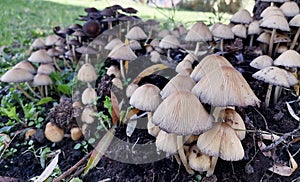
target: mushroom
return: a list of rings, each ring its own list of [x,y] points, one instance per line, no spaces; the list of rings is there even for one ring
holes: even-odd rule
[[[55,143],[62,141],[62,140],[64,136],[64,131],[55,124],[51,122],[48,122],[46,125],[44,133],[45,133],[45,137],[52,142],[56,142]]]
[[[36,86],[40,86],[39,88],[41,96],[42,97],[47,97],[48,95],[48,87],[46,86],[54,84],[53,83],[53,82],[49,76],[45,74],[39,74],[38,72],[38,74],[34,76],[33,81],[33,85]],[[44,86],[45,89],[43,89],[43,86]],[[46,91],[44,92],[43,90],[44,90]]]
[[[118,38],[114,38],[116,39],[113,39],[110,41],[109,42],[104,48],[104,49],[109,50],[113,50],[113,48],[118,47],[116,46],[120,45],[124,43]]]
[[[252,46],[253,44],[254,35],[256,35],[260,34],[262,30],[259,26],[259,22],[260,21],[256,20],[254,21],[253,21],[249,24],[248,29],[248,35],[250,35],[250,41],[249,46]]]
[[[78,80],[83,81],[81,82],[85,82],[87,83],[89,87],[92,87],[90,83],[95,81],[97,79],[97,75],[95,69],[93,65],[89,63],[86,63],[82,65],[78,72],[77,76]]]
[[[162,130],[160,130],[156,138],[156,139],[155,143],[158,150],[161,150],[167,153],[168,154],[172,155],[176,153],[177,153],[177,135],[172,133],[168,133]]]
[[[295,27],[297,27],[297,31],[293,39],[292,43],[290,47],[290,49],[294,49],[295,46],[297,42],[298,38],[300,34],[300,14],[299,14],[295,16],[290,20],[289,25]]]
[[[280,7],[280,9],[286,17],[293,17],[299,14],[300,10],[299,11],[299,7],[297,3],[293,1],[286,1],[288,2],[284,2]]]
[[[261,27],[268,28],[272,29],[272,32],[269,44],[268,56],[272,56],[273,45],[274,43],[274,38],[276,34],[276,31],[277,29],[283,31],[290,31],[289,25],[287,21],[284,17],[276,15],[271,15],[273,16],[267,16],[267,17],[263,19],[262,23],[260,25]]]
[[[72,127],[70,131],[72,140],[75,141],[79,140],[83,135],[80,128],[78,127]]]
[[[247,38],[247,33],[246,33],[247,31],[245,26],[241,24],[236,24],[238,25],[234,25],[231,29],[235,36],[237,37],[244,38],[244,39]]]
[[[200,42],[203,42],[212,41],[212,34],[209,29],[204,23],[200,21],[200,22],[195,23],[192,27],[188,32],[185,38],[186,41],[197,42],[196,47],[194,53],[196,55],[197,55],[199,50],[200,44]]]
[[[189,147],[189,150],[187,155],[188,161],[189,166],[194,170],[201,172],[204,171],[208,171],[211,165],[211,157],[201,152],[199,148],[195,145],[191,145],[193,146]]]
[[[259,56],[254,59],[250,62],[250,66],[252,67],[260,70],[261,69],[272,66],[273,64],[273,60],[270,56],[266,55],[262,55],[260,56]]]
[[[269,67],[267,67],[265,68],[260,70],[252,75],[253,78],[264,81],[264,82],[269,83],[269,85],[265,100],[266,107],[270,106],[269,105],[272,88],[272,85],[275,85],[287,87],[287,88],[294,85],[298,84],[298,80],[289,72],[286,71],[286,70],[273,66]],[[278,95],[278,93],[274,93],[274,97],[274,98],[277,97],[278,99],[278,96],[275,96],[276,95]]]
[[[223,51],[224,51],[223,45],[224,43],[224,39],[234,39],[234,35],[231,29],[228,25],[222,24],[217,24],[219,25],[215,26],[214,27],[212,30],[212,35],[217,38],[220,38],[221,39],[220,46],[220,50]]]
[[[252,22],[252,18],[250,12],[246,9],[241,9],[235,13],[231,18],[230,20],[232,23],[241,24],[250,24]]]
[[[167,49],[167,57],[169,61],[171,58],[170,54],[171,50],[171,49],[175,49],[179,47],[180,45],[179,41],[177,39],[174,35],[169,35],[165,36],[161,41],[160,40],[159,47],[163,49]]]
[[[97,95],[96,91],[92,88],[89,87],[85,89],[82,94],[81,99],[83,104],[85,105],[94,104],[97,100]]]
[[[132,40],[143,40],[147,39],[147,36],[143,30],[138,26],[135,26],[133,27],[129,30],[125,36],[127,39]]]

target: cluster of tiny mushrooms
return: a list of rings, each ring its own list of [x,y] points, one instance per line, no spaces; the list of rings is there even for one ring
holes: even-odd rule
[[[87,15],[80,18],[86,22],[83,26],[73,25],[67,28],[55,28],[56,35],[50,35],[45,40],[37,39],[32,46],[33,52],[27,61],[19,63],[1,77],[1,81],[18,83],[19,88],[27,97],[32,98],[29,94],[24,91],[19,82],[25,82],[36,97],[47,96],[47,85],[53,84],[48,75],[54,70],[61,71],[58,61],[63,61],[65,68],[72,68],[71,62],[80,66],[77,76],[78,80],[86,84],[86,88],[81,95],[81,100],[74,102],[73,107],[81,108],[82,132],[85,133],[86,126],[95,122],[95,118],[97,94],[93,85],[98,77],[92,59],[99,60],[99,51],[107,51],[110,59],[118,61],[119,66],[113,65],[107,68],[107,75],[114,75],[113,85],[120,89],[125,90],[131,106],[148,113],[148,133],[156,137],[156,145],[158,149],[176,157],[178,163],[182,163],[188,173],[192,174],[196,171],[206,171],[207,177],[213,174],[218,158],[230,161],[235,161],[243,159],[244,151],[241,141],[245,138],[246,130],[242,117],[235,111],[235,107],[260,106],[260,102],[240,72],[236,70],[226,58],[217,54],[208,53],[208,44],[214,42],[222,52],[226,44],[230,44],[234,38],[247,39],[250,47],[254,45],[261,47],[261,54],[251,62],[250,66],[259,69],[252,77],[270,84],[264,106],[269,107],[272,85],[277,86],[273,95],[275,104],[283,87],[289,88],[298,84],[297,69],[300,65],[300,55],[296,50],[300,49],[298,39],[300,32],[300,15],[297,3],[285,0],[262,0],[270,2],[270,6],[262,12],[260,20],[254,20],[248,10],[242,9],[235,13],[230,20],[230,24],[216,23],[209,27],[199,20],[188,30],[182,25],[170,30],[159,30],[159,22],[152,20],[143,21],[135,16],[131,16],[137,11],[132,8],[123,8],[117,5],[105,8],[101,11],[94,8],[86,9]],[[178,73],[161,89],[153,84],[147,83],[139,86],[137,79],[125,87],[121,82],[126,80],[126,63],[137,59],[136,50],[145,49],[145,61],[150,61],[154,64],[160,64],[166,60],[172,62],[171,52],[183,48],[188,54],[179,62],[174,70]],[[57,135],[53,138],[45,136],[51,141],[58,142],[63,139],[63,131],[56,132],[52,129],[48,129],[48,125],[53,127],[53,123],[48,123],[46,129]],[[211,106],[210,113],[204,108],[203,103]],[[30,84],[38,87],[40,94],[34,92],[35,88],[31,88]],[[78,61],[78,54],[84,57],[83,61]],[[93,39],[101,33],[103,39]],[[39,64],[37,74],[35,68]],[[118,26],[118,31],[112,27]],[[206,50],[199,51],[206,46]],[[125,37],[121,36],[124,32]]]

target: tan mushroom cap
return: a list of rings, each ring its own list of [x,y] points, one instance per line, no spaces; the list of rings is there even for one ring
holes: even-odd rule
[[[257,69],[261,69],[272,66],[273,64],[273,60],[270,56],[266,55],[263,55],[259,56],[252,61],[250,62],[250,66]]]
[[[256,21],[251,22],[248,27],[248,35],[260,34],[262,31],[262,30],[259,26],[259,21],[255,20]]]
[[[281,10],[286,17],[293,17],[297,15],[298,13],[299,15],[300,10],[299,12],[299,7],[297,3],[293,1],[286,1],[288,2],[284,2],[280,7]]]
[[[206,171],[210,168],[211,164],[211,161],[210,156],[207,155],[202,153],[199,148],[195,145],[194,145],[190,147],[189,150],[187,157],[188,159],[189,165],[193,170],[200,171]]]
[[[252,17],[250,13],[247,9],[241,9],[233,15],[230,20],[231,22],[236,23],[244,24],[248,24],[252,22]]]
[[[213,36],[218,38],[225,39],[233,39],[234,37],[234,35],[230,27],[230,26],[223,24],[219,24],[219,25],[214,28],[213,27],[212,34]]]
[[[112,50],[117,46],[123,44],[123,42],[118,38],[114,38],[116,39],[113,39],[103,48],[107,50]]]
[[[185,135],[198,134],[202,133],[206,131],[211,128],[213,119],[207,112],[199,101],[191,92],[187,91],[180,91],[172,94],[167,97],[158,107],[155,111],[153,115],[153,124],[157,125],[163,130],[167,132],[185,136]]]
[[[122,81],[118,78],[113,78],[112,80],[112,84],[119,89],[123,90],[123,85]]]
[[[191,62],[187,60],[184,60],[179,63],[178,64],[175,69],[176,72],[182,74],[186,75],[190,75],[191,71],[192,73],[193,67],[192,69],[192,64]]]
[[[133,50],[138,50],[142,49],[141,44],[136,40],[130,40],[129,43],[129,47]]]
[[[31,48],[36,49],[41,49],[45,47],[45,43],[44,39],[40,38],[36,38],[38,39],[35,39],[31,46]]]
[[[159,93],[160,93],[160,89],[156,86],[152,84],[144,84],[136,89],[133,93],[131,97],[129,102],[130,104],[131,105],[140,110],[147,111],[155,111],[155,110],[162,101],[162,100]]]
[[[165,86],[160,93],[163,99],[167,98],[168,96],[175,92],[182,91],[191,91],[191,90],[194,86],[196,83],[195,81],[188,76],[186,75],[180,74],[178,74],[172,78]]]
[[[39,74],[43,74],[50,75],[53,71],[54,73],[55,69],[54,66],[50,63],[46,63],[48,64],[41,64],[38,68],[37,73]]]
[[[40,50],[33,52],[29,58],[28,57],[28,61],[36,63],[53,63],[53,59],[48,55],[46,50],[44,49],[40,49]]]
[[[80,128],[78,127],[73,127],[70,131],[72,140],[75,141],[79,140],[83,135]]]
[[[245,26],[241,24],[236,24],[238,25],[233,26],[231,29],[235,36],[243,38],[246,38],[247,36],[247,30]]]
[[[265,18],[269,16],[276,15],[285,17],[284,16],[284,15],[282,11],[276,6],[270,6],[268,7],[262,11],[263,12],[259,15],[263,18]]]
[[[120,44],[118,45],[112,50],[111,51],[108,55],[108,57],[112,58],[113,59],[120,60],[124,60],[131,61],[136,59],[137,57],[130,47],[128,45],[124,44]]]
[[[234,129],[239,139],[242,140],[245,138],[246,132],[246,128],[243,120],[241,117],[235,110],[230,108],[226,108],[226,109],[221,110],[219,114],[218,121],[219,122],[224,122],[226,123]]]
[[[34,86],[43,86],[52,85],[53,83],[53,82],[49,76],[45,74],[38,74],[34,76],[33,83]]]
[[[199,42],[213,41],[212,40],[212,34],[207,26],[207,25],[202,22],[198,22],[194,24],[188,32],[185,38],[186,41]]]
[[[286,45],[279,45],[278,50],[277,48],[277,53],[281,54],[289,49],[288,48]]]
[[[159,46],[160,48],[167,49],[175,49],[179,47],[180,45],[180,43],[174,35],[168,35],[166,36],[160,41]]]
[[[33,74],[36,73],[36,69],[35,68],[30,62],[26,61],[22,61],[18,63],[12,68],[20,68],[25,70]]]
[[[158,126],[154,125],[151,121],[153,119],[149,120],[148,118],[147,127],[148,134],[153,135],[151,136],[157,137],[160,131],[161,131]],[[152,117],[151,114],[150,117]],[[148,116],[149,118],[149,115]]]
[[[81,98],[82,102],[84,105],[93,104],[97,99],[97,95],[96,91],[92,88],[86,88],[83,92]]]
[[[197,60],[197,57],[192,53],[187,54],[184,58],[183,61],[189,61],[192,65],[193,62]]]
[[[57,41],[58,41],[60,37],[54,34],[47,36],[45,40],[45,45],[48,46],[54,46]]]
[[[152,51],[150,54],[150,58],[151,62],[156,63],[157,63],[161,62],[161,58],[160,54],[156,51]]]
[[[235,131],[227,124],[223,122],[216,122],[211,129],[204,133],[199,136],[197,143],[197,147],[204,153],[208,155],[213,156],[219,157],[224,160],[231,161],[236,161],[241,160],[244,156],[244,150],[242,145]]]
[[[214,72],[216,69],[220,69],[221,66],[232,66],[230,62],[225,58],[216,54],[212,54],[204,57],[196,67],[195,67],[190,76],[197,82],[204,76],[210,72]]]
[[[78,80],[82,81],[83,82],[92,82],[96,80],[97,79],[97,75],[95,69],[93,65],[89,63],[86,63],[82,65],[78,72],[77,76]]]
[[[269,44],[270,42],[271,34],[266,32],[263,32],[258,36],[257,41],[258,41],[265,44]]]
[[[128,39],[137,40],[142,40],[147,39],[147,36],[143,30],[138,26],[135,26],[131,28],[127,33],[125,37]]]
[[[81,119],[81,121],[88,124],[92,124],[95,120],[94,116],[95,110],[94,111],[93,107],[87,106],[87,108],[86,106],[82,112]]]
[[[120,78],[121,76],[121,75],[120,71],[118,67],[114,65],[112,65],[107,69],[106,74],[109,75],[115,75],[116,78]]]
[[[288,50],[284,52],[278,57],[274,60],[274,65],[278,66],[281,65],[279,66],[292,67],[300,67],[300,55],[297,51],[293,50]]]
[[[14,83],[25,82],[33,80],[34,75],[31,73],[21,68],[14,68],[9,70],[2,75],[0,79],[3,82]]]
[[[134,83],[131,83],[127,86],[126,91],[126,95],[127,97],[131,97],[134,92],[139,86],[138,85]]]
[[[291,86],[298,84],[298,81],[293,74],[283,69],[273,66],[265,68],[261,70],[260,70],[252,75],[252,77],[256,79],[261,80],[267,83],[278,86],[283,86],[288,88]]]
[[[285,34],[278,34],[278,32],[275,36],[274,41],[274,43],[287,43],[291,42],[291,40],[289,36]]]
[[[158,37],[164,38],[165,37],[168,35],[171,35],[170,31],[166,29],[161,30],[158,34]]]
[[[55,124],[50,122],[49,121],[46,125],[44,133],[45,133],[45,137],[52,142],[58,142],[62,141],[62,140],[64,136],[64,131]]]
[[[174,154],[177,153],[177,135],[172,133],[170,133],[170,134],[162,130],[160,130],[157,137],[155,142],[157,149],[165,152],[170,154]]]
[[[284,17],[276,15],[271,15],[273,16],[268,16],[264,19],[263,20],[261,24],[259,25],[262,27],[273,29],[277,29],[283,31],[290,31],[289,25],[287,21]]]
[[[242,107],[259,105],[260,101],[253,92],[249,85],[242,75],[236,69],[231,66],[222,66],[218,69],[214,69],[217,71],[212,71],[204,75],[200,80],[194,87],[192,91],[203,103],[207,103],[213,106],[218,106],[222,107],[229,106],[238,106]]]
[[[295,16],[290,20],[289,25],[291,26],[300,27],[300,14],[299,14]]]

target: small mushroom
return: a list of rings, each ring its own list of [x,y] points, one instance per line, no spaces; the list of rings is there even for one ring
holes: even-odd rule
[[[64,131],[55,124],[50,122],[49,121],[46,125],[45,131],[44,134],[45,132],[45,137],[52,142],[56,142],[55,143],[62,141],[62,140],[64,136]]]

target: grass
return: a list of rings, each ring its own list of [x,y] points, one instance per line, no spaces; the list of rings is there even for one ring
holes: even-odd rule
[[[211,13],[196,12],[177,10],[175,12],[170,9],[161,9],[147,6],[147,5],[135,2],[131,0],[55,0],[0,0],[0,12],[1,10],[0,19],[1,19],[0,24],[1,31],[0,32],[0,46],[9,46],[14,45],[25,46],[31,43],[35,37],[41,37],[52,32],[52,28],[55,26],[67,26],[74,23],[82,23],[75,20],[79,15],[85,15],[84,7],[95,7],[102,10],[105,7],[110,5],[119,4],[124,7],[133,7],[139,10],[138,14],[136,14],[144,19],[154,18],[164,22],[171,22],[176,20],[177,23],[182,23],[188,26],[198,20],[211,20],[216,16]],[[231,15],[224,14],[224,20],[228,20]]]

